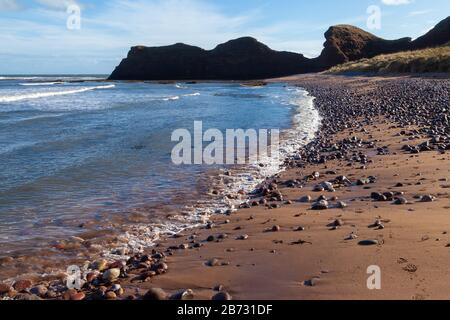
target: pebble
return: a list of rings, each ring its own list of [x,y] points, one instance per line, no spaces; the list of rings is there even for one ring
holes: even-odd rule
[[[423,195],[425,196],[421,197],[421,202],[433,202],[437,199],[434,196],[430,195]]]
[[[309,287],[313,287],[317,286],[319,281],[320,281],[320,278],[316,277],[313,278],[308,280],[307,280],[303,282],[303,285]]]
[[[325,200],[321,200],[319,201],[314,203],[311,208],[313,210],[327,210],[329,205],[327,201]]]
[[[171,296],[170,295],[170,300],[190,300],[194,299],[194,291],[190,289],[186,289],[188,290],[183,290],[176,293]]]
[[[273,232],[279,232],[281,229],[281,227],[277,225],[276,225],[272,227],[271,230]]]
[[[215,267],[220,265],[220,261],[216,258],[215,258],[208,260],[206,263],[207,266],[211,267]]]
[[[21,292],[27,290],[31,288],[33,284],[31,280],[17,280],[13,285],[13,287],[16,291]]]
[[[117,298],[117,297],[116,293],[112,291],[108,291],[107,293],[106,291],[105,298],[108,300],[116,300]]]
[[[311,196],[307,195],[308,196],[304,196],[298,200],[300,201],[298,202],[304,203],[308,203],[312,201],[312,200]]]
[[[0,283],[0,295],[3,294],[5,294],[9,292],[12,288],[8,285],[4,283]]]
[[[97,260],[99,261],[94,262],[93,267],[93,269],[101,271],[104,271],[107,267],[108,263],[107,260],[103,259],[101,260]]]
[[[332,226],[339,227],[343,226],[344,225],[344,221],[341,219],[336,219],[332,224]]]
[[[371,240],[363,240],[358,243],[361,246],[366,246],[379,245],[379,241],[377,240],[373,240],[373,239]]]
[[[408,204],[408,202],[406,198],[402,197],[399,197],[395,199],[394,202],[395,205],[403,205]]]
[[[143,297],[143,300],[151,300],[155,301],[166,300],[168,299],[168,295],[167,294],[163,289],[159,288],[151,288],[153,289],[149,289]]]
[[[120,269],[116,268],[111,268],[113,269],[109,269],[103,274],[103,278],[105,281],[112,282],[118,279],[121,273]]]
[[[237,237],[237,240],[248,240],[249,238],[250,237],[246,234],[244,235],[240,235],[242,236]]]
[[[337,208],[342,209],[346,208],[348,206],[345,202],[341,201],[340,200],[337,204]]]
[[[48,288],[46,286],[42,285],[38,285],[30,289],[30,293],[34,294],[40,297],[44,297],[47,293],[48,292]]]
[[[232,296],[227,292],[223,291],[214,295],[212,298],[213,301],[230,301],[232,300]]]

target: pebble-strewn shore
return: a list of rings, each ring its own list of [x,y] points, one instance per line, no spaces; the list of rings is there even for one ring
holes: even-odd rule
[[[164,239],[153,250],[111,263],[105,260],[92,261],[83,277],[82,290],[66,289],[64,274],[57,279],[22,279],[12,283],[0,284],[0,295],[5,299],[29,300],[42,299],[72,300],[95,299],[113,300],[120,299],[176,300],[195,299],[223,300],[252,298],[257,299],[346,298],[423,298],[440,296],[439,279],[443,273],[418,254],[426,249],[433,262],[446,261],[442,250],[448,250],[450,225],[445,221],[450,208],[448,189],[450,137],[450,79],[415,78],[350,78],[326,76],[306,76],[282,80],[307,89],[316,99],[316,105],[323,119],[322,128],[316,140],[287,161],[289,170],[269,179],[243,204],[238,212],[216,217],[205,227]],[[359,285],[356,275],[361,271],[364,282],[366,264],[371,264],[370,258],[384,267],[394,285],[398,281],[410,281],[394,292],[389,291],[391,284],[387,284],[387,290],[373,297]],[[410,247],[415,240],[420,246]],[[428,272],[419,275],[423,268]]]

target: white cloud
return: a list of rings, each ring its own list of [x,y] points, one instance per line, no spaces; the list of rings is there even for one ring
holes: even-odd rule
[[[423,10],[419,11],[413,11],[409,13],[409,16],[418,16],[427,14],[432,12],[434,10]]]
[[[77,4],[77,1],[75,0],[35,0],[37,3],[51,9],[58,10],[66,10],[70,5]]]
[[[16,0],[0,0],[0,11],[16,11],[21,9],[22,7],[20,3]]]
[[[400,5],[404,5],[409,4],[413,1],[411,0],[382,0],[383,4],[388,5],[393,5],[395,6]]]

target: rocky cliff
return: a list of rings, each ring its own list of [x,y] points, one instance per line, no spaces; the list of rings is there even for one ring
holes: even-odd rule
[[[246,80],[282,76],[303,72],[308,59],[300,54],[274,51],[265,45],[250,37],[244,37],[219,45],[214,49],[209,51],[196,47],[180,44],[163,47],[146,47],[140,46],[132,48],[128,55],[112,73],[109,79],[128,80],[184,80],[188,79],[209,80],[216,79],[229,80],[233,79]]]
[[[302,54],[276,51],[250,37],[239,38],[219,45],[214,50],[205,50],[200,48],[179,43],[171,46],[155,47],[136,46],[131,49],[128,55],[112,73],[109,79],[116,80],[247,80],[278,77],[302,73],[322,71],[339,64],[364,58],[371,58],[377,55],[437,46],[450,42],[450,17],[448,17],[423,36],[413,41],[410,37],[396,40],[385,40],[356,27],[348,25],[338,25],[329,28],[325,35],[326,40],[323,51],[319,57],[312,59],[307,59]]]

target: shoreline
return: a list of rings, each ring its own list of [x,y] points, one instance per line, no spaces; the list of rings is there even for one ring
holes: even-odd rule
[[[241,206],[243,202],[248,202],[249,196],[267,177],[284,170],[283,161],[275,163],[270,159],[253,162],[243,167],[216,169],[211,173],[204,173],[211,184],[208,194],[181,208],[180,214],[168,214],[164,222],[159,222],[144,224],[128,225],[121,234],[115,233],[115,237],[118,241],[111,239],[111,243],[107,244],[93,257],[83,261],[75,255],[76,246],[87,245],[97,248],[99,247],[96,243],[90,244],[91,238],[88,231],[82,232],[78,235],[67,238],[63,238],[48,245],[59,250],[67,263],[62,260],[48,271],[11,274],[8,278],[1,279],[0,282],[12,284],[17,280],[22,278],[31,279],[51,279],[60,277],[65,270],[64,265],[76,264],[87,270],[86,261],[90,263],[103,258],[110,262],[127,259],[134,254],[141,252],[140,246],[149,250],[163,237],[177,236],[177,234],[205,226],[212,215],[221,215],[234,212]],[[293,87],[294,94],[285,92],[293,99],[282,104],[290,104],[294,108],[291,128],[282,130],[281,149],[282,155],[280,160],[302,146],[314,137],[320,120],[312,104],[312,99],[304,89]],[[18,258],[33,259],[33,256],[25,254],[19,256],[11,255],[14,259]],[[6,258],[0,260],[0,265],[11,262]],[[307,118],[311,120],[307,122],[300,121]],[[67,254],[63,253],[66,248],[69,250]],[[259,164],[265,163],[264,168]],[[220,180],[221,184],[215,180]],[[89,234],[86,239],[85,234]]]
[[[430,106],[423,106],[410,97],[415,93],[410,87],[426,87],[425,98],[431,99],[434,105],[442,107],[448,100],[449,81],[417,78],[346,78],[316,75],[307,75],[274,80],[304,87],[316,99],[322,118],[322,128],[316,140],[310,144],[288,162],[290,168],[262,185],[261,194],[254,200],[267,198],[264,194],[281,201],[269,201],[268,207],[260,205],[225,216],[213,216],[212,223],[203,228],[190,230],[175,237],[163,239],[147,256],[143,255],[106,267],[110,269],[119,269],[119,276],[109,281],[102,270],[92,272],[91,279],[83,292],[60,293],[65,298],[137,298],[156,298],[155,290],[145,293],[151,288],[161,288],[170,293],[192,289],[194,299],[209,299],[219,291],[226,291],[236,299],[343,299],[347,298],[388,299],[449,298],[443,287],[449,277],[445,272],[446,245],[450,240],[446,232],[450,227],[444,212],[450,208],[449,196],[444,187],[449,181],[437,181],[449,176],[449,153],[441,155],[436,150],[413,153],[402,150],[403,144],[410,143],[416,145],[429,139],[432,132],[419,129],[433,124],[438,130],[448,130],[448,119],[440,119],[441,113]],[[367,275],[364,269],[378,261],[389,280],[387,291],[369,291],[365,287]],[[297,200],[308,195],[312,196],[312,200],[321,195],[329,198],[329,209],[316,211],[311,209],[312,203],[302,203]],[[351,181],[351,186],[336,180],[333,192],[314,192],[320,183],[334,179],[345,176]],[[392,201],[371,202],[370,193],[383,191],[405,193],[392,196]],[[413,102],[421,113],[436,116],[431,119],[420,119],[408,110]],[[427,203],[414,200],[414,193],[433,196],[435,200]],[[422,185],[409,185],[412,172],[421,173]],[[360,240],[378,240],[377,244],[369,247],[357,246]],[[444,144],[446,149],[449,143],[447,138],[430,144],[429,148]],[[383,228],[375,231],[367,226],[379,220]],[[407,197],[409,204],[392,205],[401,197]],[[119,283],[123,292],[112,291],[111,283]],[[419,256],[423,250],[429,252],[431,262]],[[420,214],[425,211],[434,221],[423,220]],[[358,239],[344,240],[353,233],[359,235]],[[377,177],[374,182],[366,182],[369,176]],[[428,240],[422,241],[425,236],[419,233],[428,233]],[[393,107],[384,103],[393,100]],[[403,250],[404,256],[394,256]],[[434,266],[440,261],[441,267]],[[411,166],[413,160],[419,161]]]

